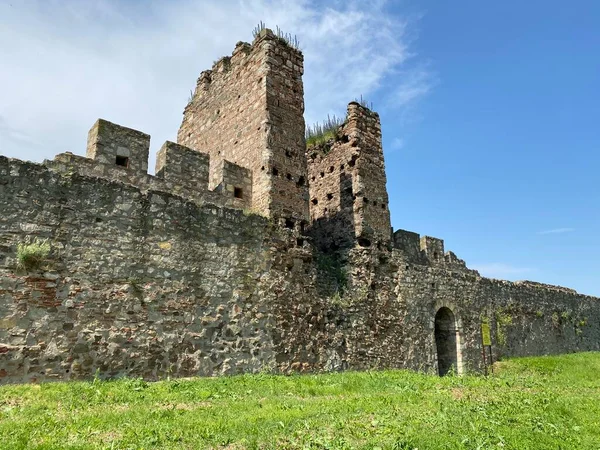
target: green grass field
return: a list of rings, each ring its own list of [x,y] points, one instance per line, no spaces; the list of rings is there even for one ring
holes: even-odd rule
[[[371,449],[600,449],[600,353],[582,353],[551,357],[525,358],[499,363],[494,376],[439,377],[404,371],[392,371],[292,376],[251,375],[234,377],[163,381],[154,383],[132,380],[56,383],[36,385],[5,386],[0,388],[0,449],[84,448],[129,449],[171,448],[184,449],[210,448]]]

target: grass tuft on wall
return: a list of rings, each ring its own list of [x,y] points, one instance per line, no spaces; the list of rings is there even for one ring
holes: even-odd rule
[[[51,248],[50,243],[46,240],[41,240],[36,238],[30,243],[21,243],[17,245],[17,265],[20,270],[31,271],[39,269],[48,258]]]
[[[336,138],[338,129],[344,124],[344,119],[339,118],[334,115],[330,116],[328,115],[326,120],[320,123],[316,123],[311,126],[307,126],[305,132],[306,146],[308,147],[321,145],[331,140]]]

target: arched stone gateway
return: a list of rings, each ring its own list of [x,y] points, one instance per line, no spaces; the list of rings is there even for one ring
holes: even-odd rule
[[[437,352],[438,372],[440,376],[446,375],[452,368],[456,373],[460,373],[460,366],[458,360],[458,356],[459,334],[454,313],[447,307],[441,307],[437,312],[435,316],[435,340]]]

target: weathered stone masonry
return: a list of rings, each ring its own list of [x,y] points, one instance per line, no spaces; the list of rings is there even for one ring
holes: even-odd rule
[[[231,57],[224,57],[217,61],[211,70],[205,71],[199,77],[194,95],[184,112],[183,122],[178,133],[178,143],[209,153],[211,157],[211,188],[215,187],[219,164],[225,159],[248,169],[252,173],[253,181],[252,208],[263,215],[272,215],[300,222],[308,220],[308,190],[304,134],[304,106],[302,76],[303,72],[303,56],[299,51],[284,44],[269,30],[264,30],[251,45],[243,42],[238,43]]]
[[[388,246],[390,239],[390,221],[379,117],[380,116],[355,102],[348,104],[348,111],[345,123],[339,129],[334,139],[317,146],[310,147],[307,152],[310,187],[310,210],[313,232],[317,245],[323,248],[336,248],[352,246],[356,240],[362,246],[368,247],[375,243]]]
[[[0,157],[0,383],[100,377],[139,376],[149,379],[171,376],[217,375],[268,370],[279,372],[390,368],[465,372],[481,369],[481,320],[489,319],[495,356],[530,355],[600,349],[600,309],[598,299],[563,288],[530,282],[510,282],[483,278],[445,248],[442,240],[401,230],[391,233],[379,116],[354,102],[349,105],[347,120],[330,143],[305,151],[302,88],[302,55],[266,30],[251,44],[239,43],[230,59],[221,59],[212,70],[201,75],[193,100],[186,108],[177,143],[166,142],[157,154],[156,176],[146,174],[150,136],[100,119],[90,131],[86,158],[68,153],[38,164]],[[17,245],[47,238],[52,250],[41,268],[27,271],[17,267]]]

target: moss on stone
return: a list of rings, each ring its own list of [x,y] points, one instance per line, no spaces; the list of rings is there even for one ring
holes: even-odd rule
[[[511,315],[507,313],[506,309],[500,308],[496,311],[496,333],[497,341],[499,345],[504,346],[507,344],[506,327],[513,325],[513,319]]]

